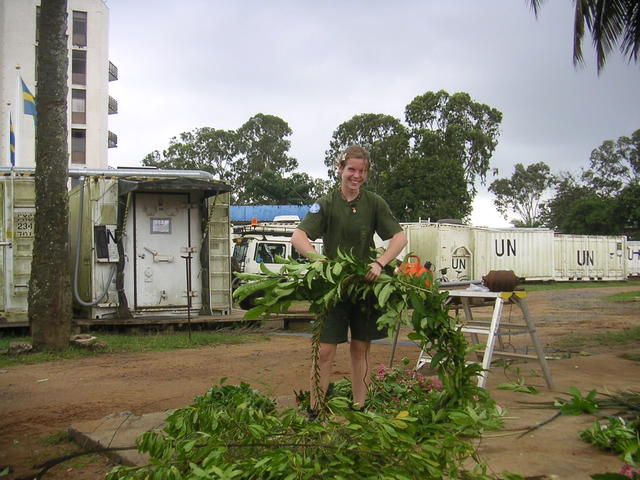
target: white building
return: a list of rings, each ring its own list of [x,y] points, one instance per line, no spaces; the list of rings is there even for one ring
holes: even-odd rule
[[[68,92],[69,167],[74,168],[106,169],[108,165],[108,148],[117,147],[117,137],[108,130],[108,114],[117,113],[117,102],[108,95],[108,82],[117,79],[117,68],[108,60],[108,35],[109,11],[103,0],[68,0],[68,47],[69,51]],[[23,113],[20,77],[37,100],[36,67],[36,54],[38,45],[37,18],[40,12],[40,0],[0,0],[0,153],[0,167],[11,167],[10,132],[10,118],[15,135],[15,167],[35,167],[35,130],[34,117]]]

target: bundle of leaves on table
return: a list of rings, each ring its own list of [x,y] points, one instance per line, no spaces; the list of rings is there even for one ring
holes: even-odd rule
[[[411,338],[430,348],[433,367],[439,378],[431,381],[415,376],[403,369],[373,372],[373,387],[378,383],[378,403],[366,411],[353,411],[346,393],[350,386],[344,380],[331,395],[323,396],[321,421],[308,422],[298,409],[277,409],[275,403],[244,384],[215,386],[191,405],[172,413],[163,432],[147,432],[139,439],[138,448],[150,455],[150,464],[144,467],[116,467],[108,476],[108,480],[226,478],[249,479],[419,479],[453,478],[490,479],[483,464],[475,462],[475,448],[471,440],[487,429],[500,429],[503,411],[474,381],[479,367],[465,362],[469,347],[444,304],[445,295],[425,281],[431,278],[394,274],[391,266],[374,284],[363,281],[368,266],[347,254],[340,253],[335,261],[317,255],[310,263],[299,263],[291,259],[277,259],[284,266],[280,272],[272,272],[262,265],[263,275],[240,275],[248,282],[235,292],[238,300],[261,291],[262,298],[246,317],[256,319],[272,313],[285,312],[292,301],[307,300],[318,319],[314,324],[313,353],[317,357],[320,330],[327,311],[341,298],[358,299],[363,305],[380,310],[379,324],[393,333],[398,326],[403,312],[410,311]],[[417,394],[423,385],[430,385],[421,395]],[[406,388],[397,390],[403,380]]]

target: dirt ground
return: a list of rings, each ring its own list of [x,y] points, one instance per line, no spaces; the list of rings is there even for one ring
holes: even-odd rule
[[[64,441],[56,444],[52,440],[73,423],[99,419],[111,414],[128,411],[137,415],[182,407],[225,377],[229,383],[246,382],[286,407],[294,405],[293,390],[308,389],[310,342],[307,336],[274,334],[269,340],[246,344],[140,354],[107,354],[85,359],[54,362],[39,365],[10,367],[0,370],[0,469],[10,465],[14,472],[4,478],[17,479],[35,471],[32,466],[62,454],[80,450],[76,445]],[[498,366],[490,371],[487,388],[510,412],[509,428],[535,425],[553,414],[552,410],[526,414],[519,403],[524,400],[541,401],[552,399],[572,385],[581,389],[638,390],[640,383],[640,363],[622,358],[623,354],[640,353],[640,342],[634,342],[618,347],[603,347],[593,343],[574,348],[565,341],[578,335],[593,335],[640,325],[640,301],[621,303],[603,302],[603,296],[634,289],[640,297],[640,283],[627,286],[536,292],[528,294],[528,303],[547,353],[559,359],[549,361],[555,387],[551,392],[545,387],[543,378],[531,373],[538,368],[536,361],[515,367],[525,376],[526,383],[535,385],[544,393],[534,398],[494,388],[506,379],[517,380],[513,365],[506,373]],[[576,433],[594,420],[588,417],[557,420],[521,440],[501,437],[483,439],[479,445],[480,454],[497,473],[505,469],[528,475],[555,474],[561,479],[588,478],[590,473],[618,470],[622,464],[619,459],[580,442]],[[112,465],[105,457],[93,455],[69,460],[46,473],[45,479],[93,480],[103,478]],[[348,347],[339,347],[333,375],[338,379],[349,375]],[[389,364],[391,349],[390,344],[373,344],[370,365]],[[416,362],[420,349],[402,340],[395,351],[396,366],[402,357]],[[528,338],[504,338],[508,348],[521,352]],[[517,321],[518,313],[507,305],[502,316],[503,320]]]

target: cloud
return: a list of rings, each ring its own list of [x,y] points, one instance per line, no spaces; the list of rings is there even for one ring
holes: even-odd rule
[[[429,91],[468,92],[473,99],[504,112],[500,140],[491,165],[510,176],[515,163],[547,162],[555,172],[560,169],[576,171],[587,164],[590,151],[607,139],[628,135],[640,126],[640,69],[613,52],[602,75],[596,75],[588,37],[584,46],[588,65],[578,70],[572,66],[572,2],[546,2],[538,20],[522,1],[502,0],[442,2],[365,0],[313,2],[239,0],[235,2],[159,0],[153,3],[110,0],[110,57],[120,70],[120,79],[110,85],[110,94],[119,100],[120,114],[110,117],[110,129],[119,135],[119,147],[110,151],[111,165],[136,164],[149,152],[166,148],[171,137],[202,126],[234,130],[256,113],[274,114],[288,122],[293,131],[291,154],[300,161],[300,169],[314,176],[325,176],[324,153],[337,125],[360,113],[385,113],[402,119],[405,106],[415,97]],[[492,210],[490,202],[482,210]]]

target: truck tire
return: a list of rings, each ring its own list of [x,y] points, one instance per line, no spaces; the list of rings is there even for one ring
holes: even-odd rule
[[[264,291],[257,291],[243,299],[239,304],[240,307],[245,310],[249,310],[257,305],[256,300],[264,295]]]

